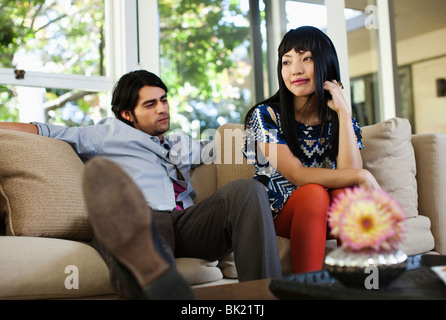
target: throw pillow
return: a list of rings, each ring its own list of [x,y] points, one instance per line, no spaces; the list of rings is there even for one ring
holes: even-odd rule
[[[5,130],[0,130],[0,149],[2,153],[0,160],[0,218],[4,219],[6,235],[17,236],[36,236],[89,241],[92,237],[92,232],[89,222],[82,192],[82,176],[84,165],[68,143],[32,134]]]
[[[364,168],[369,170],[374,176],[382,188],[390,194],[397,201],[401,204],[409,217],[414,217],[418,215],[418,199],[416,175],[416,165],[414,151],[411,141],[412,135],[410,123],[407,119],[398,118],[394,118],[371,126],[366,126],[362,128],[364,148],[362,151],[363,164]]]

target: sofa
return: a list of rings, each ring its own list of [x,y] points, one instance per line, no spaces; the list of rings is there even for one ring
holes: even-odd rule
[[[108,269],[99,254],[90,244],[93,235],[88,219],[82,195],[81,182],[84,165],[69,145],[61,141],[30,134],[4,130],[0,131],[0,299],[113,299],[117,298],[110,285]],[[446,254],[446,197],[442,196],[446,189],[446,134],[413,134],[409,123],[406,119],[395,118],[363,128],[363,139],[365,147],[362,151],[364,166],[374,174],[381,186],[393,196],[404,208],[408,216],[406,220],[407,232],[401,249],[409,255],[425,253]],[[197,203],[230,180],[253,177],[253,168],[241,156],[243,126],[239,124],[226,124],[219,128],[215,136],[217,156],[215,163],[198,166],[192,174],[192,182],[197,194]],[[177,268],[192,286],[213,285],[238,281],[233,256],[229,255],[220,261],[206,261],[201,259],[187,258],[177,259]],[[290,274],[289,240],[277,237],[283,274]],[[334,243],[327,241],[327,249]]]

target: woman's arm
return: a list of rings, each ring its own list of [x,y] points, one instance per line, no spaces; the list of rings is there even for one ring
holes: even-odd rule
[[[0,122],[0,129],[13,130],[23,132],[38,134],[38,129],[36,125],[28,123],[10,122]]]
[[[368,189],[381,189],[376,180],[369,171],[362,169],[338,169],[310,168],[303,166],[300,160],[294,156],[287,145],[281,144],[270,144],[259,142],[259,147],[270,163],[283,177],[296,186],[301,186],[312,183],[321,185],[328,189],[332,189],[350,187],[356,185]]]
[[[362,159],[358,145],[356,135],[353,127],[351,111],[346,102],[342,90],[338,85],[336,81],[328,81],[324,84],[324,88],[329,91],[332,96],[332,99],[328,101],[328,106],[337,113],[339,121],[339,147],[337,159],[337,169],[361,169],[363,166]]]

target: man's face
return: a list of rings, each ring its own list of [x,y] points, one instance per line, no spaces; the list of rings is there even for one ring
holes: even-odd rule
[[[134,110],[135,117],[128,111],[123,111],[122,116],[129,121],[132,122],[135,128],[151,135],[156,136],[162,139],[162,135],[169,130],[170,126],[169,104],[165,90],[159,87],[145,86],[139,90],[139,99]]]

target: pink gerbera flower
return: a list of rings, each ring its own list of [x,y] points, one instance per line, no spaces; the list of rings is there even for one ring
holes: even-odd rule
[[[370,191],[358,188],[347,189],[346,192],[335,199],[330,209],[329,216],[329,223],[333,235],[341,240],[342,246],[353,250],[370,249],[377,250],[382,249],[386,250],[395,249],[402,240],[404,231],[403,222],[406,216],[400,205],[383,190]]]

